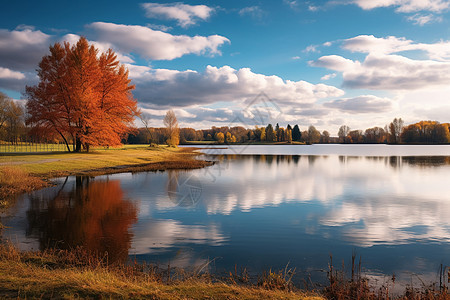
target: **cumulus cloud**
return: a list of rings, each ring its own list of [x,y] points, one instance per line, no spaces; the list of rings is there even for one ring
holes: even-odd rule
[[[0,79],[19,79],[17,80],[24,79],[25,77],[25,75],[23,73],[15,71],[13,71],[7,68],[0,67]]]
[[[39,61],[46,52],[50,43],[51,36],[44,33],[38,30],[35,30],[31,27],[25,27],[21,27],[11,31],[4,29],[0,29],[0,67],[11,69],[17,71],[28,71],[36,68]]]
[[[441,12],[447,10],[450,6],[450,2],[447,0],[353,0],[352,2],[360,7],[365,10],[369,10],[381,7],[388,7],[392,6],[396,7],[396,12],[409,13],[421,11]]]
[[[394,36],[389,36],[385,38],[378,38],[372,35],[360,35],[343,41],[342,48],[353,52],[370,53],[382,53],[387,54],[410,50],[413,43],[413,41],[407,39],[402,37],[398,38]]]
[[[314,84],[304,81],[296,81],[284,80],[277,76],[268,76],[252,72],[248,67],[237,70],[227,66],[219,67],[207,66],[203,72],[188,70],[184,71],[161,69],[153,69],[146,67],[129,65],[130,75],[136,85],[135,95],[139,101],[157,106],[187,106],[197,104],[208,104],[223,101],[228,102],[232,101],[241,102],[252,99],[261,92],[265,92],[274,101],[280,103],[300,104],[305,103],[314,103],[317,99],[342,96],[345,92],[335,87],[323,84]]]
[[[105,52],[110,48],[114,50],[114,51],[121,63],[134,63],[134,61],[132,57],[128,55],[122,53],[116,50],[114,46],[111,43],[105,42],[89,41],[89,43],[94,45],[100,52]],[[60,40],[60,42],[67,42],[71,44],[76,44],[80,38],[80,36],[75,34],[65,34]]]
[[[450,81],[450,41],[444,41],[428,44],[415,42],[402,37],[389,36],[384,38],[379,38],[372,35],[361,35],[342,41],[342,48],[351,52],[368,53],[362,62],[335,55],[323,56],[314,61],[308,62],[312,66],[321,67],[336,71],[342,72],[343,86],[348,87],[381,90],[416,90],[448,85]],[[407,51],[418,51],[426,58],[420,60],[406,57]],[[329,77],[322,77],[323,81]]]
[[[322,67],[338,71],[344,72],[353,69],[357,68],[361,64],[357,61],[353,61],[337,55],[330,55],[328,56],[323,56],[318,59],[319,60],[314,61],[310,61],[309,64],[316,67]]]
[[[352,88],[362,88],[378,90],[411,90],[424,89],[440,85],[446,85],[450,84],[450,62],[441,62],[429,60],[414,60],[398,55],[368,54],[363,63],[346,59],[335,55],[322,57],[311,63],[314,66],[324,67],[330,69],[342,72],[344,86]]]
[[[439,60],[450,60],[450,41],[441,41],[429,44],[421,43],[416,43],[403,37],[397,38],[399,37],[390,36],[383,38],[379,38],[372,35],[360,35],[343,41],[342,47],[347,50],[354,52],[369,53],[376,53],[389,54],[416,50],[424,52],[430,59]]]
[[[357,97],[351,98],[347,98],[336,100],[322,104],[326,107],[334,108],[344,112],[361,113],[374,113],[387,112],[392,109],[392,100],[388,98],[382,98],[372,95],[362,95]]]
[[[199,21],[204,21],[208,19],[214,11],[214,8],[209,7],[205,5],[189,5],[178,2],[174,3],[165,4],[153,3],[142,3],[141,5],[146,12],[146,16],[149,18],[176,20],[178,25],[185,28],[195,24]]]
[[[186,54],[196,54],[198,55],[208,53],[213,55],[220,54],[219,47],[225,43],[230,42],[227,38],[218,35],[204,36],[196,36],[192,37],[184,35],[174,35],[161,31],[157,31],[147,27],[136,25],[126,25],[100,22],[96,22],[88,25],[87,27],[95,32],[97,41],[111,43],[121,51],[127,53],[136,53],[148,59],[161,60],[170,60],[181,57]]]

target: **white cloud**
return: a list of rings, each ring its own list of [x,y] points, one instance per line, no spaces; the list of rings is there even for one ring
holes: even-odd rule
[[[314,61],[310,61],[309,64],[316,67],[322,67],[334,70],[343,72],[357,68],[360,64],[359,62],[350,60],[340,56],[336,55],[330,55],[328,56],[323,56],[318,59],[319,60]]]
[[[248,15],[255,19],[262,19],[265,14],[265,12],[258,6],[253,6],[249,7],[246,7],[242,9],[239,11],[239,15],[242,16]]]
[[[18,29],[10,31],[5,29],[0,29],[0,67],[8,68],[13,70],[24,71],[32,70],[36,68],[39,61],[48,50],[50,44],[51,36],[44,33],[38,30],[34,30],[30,27],[21,26]]]
[[[450,84],[450,62],[441,62],[429,60],[415,60],[397,55],[369,54],[362,63],[334,55],[330,56],[324,56],[310,64],[314,66],[323,67],[337,71],[341,71],[343,76],[344,86],[352,88],[361,88],[379,90],[411,90],[432,88],[438,85],[444,86]]]
[[[374,113],[387,112],[392,109],[392,100],[388,98],[381,98],[376,96],[370,95],[362,95],[357,97],[351,98],[347,98],[336,100],[330,102],[324,103],[324,107],[335,108],[341,111],[347,112],[358,113]]]
[[[283,3],[287,5],[292,9],[298,9],[299,4],[298,1],[299,0],[283,0]]]
[[[342,73],[344,87],[380,90],[392,90],[403,91],[435,88],[437,86],[444,86],[450,84],[450,41],[441,41],[431,44],[417,43],[408,39],[391,36],[384,38],[378,38],[371,35],[362,35],[342,41],[342,48],[353,52],[368,53],[363,61],[352,60],[336,55],[323,56],[309,64],[313,66],[322,67]],[[427,59],[414,59],[403,56],[407,51],[418,51]]]
[[[322,98],[343,96],[344,92],[336,87],[323,84],[314,84],[304,81],[298,81],[284,80],[277,76],[270,76],[254,73],[248,68],[244,68],[237,70],[227,66],[219,67],[208,66],[202,73],[190,70],[184,71],[160,69],[153,69],[146,67],[129,65],[130,75],[136,85],[135,97],[141,102],[159,106],[183,106],[209,104],[223,101],[228,102],[241,102],[252,99],[263,91],[274,101],[278,103],[297,105],[314,102]]]
[[[113,49],[118,58],[121,63],[134,63],[134,60],[128,55],[123,54],[116,50],[115,50],[113,45],[109,43],[105,42],[89,41],[89,43],[93,45],[101,52],[106,52],[109,48]],[[71,44],[76,44],[80,38],[80,36],[75,34],[65,34],[60,40],[60,42],[67,42]]]
[[[393,36],[389,36],[385,38],[378,38],[372,35],[362,35],[352,38],[344,40],[342,48],[349,50],[353,52],[372,53],[382,53],[387,54],[410,50],[413,43],[413,41],[402,38],[404,37],[398,38]]]
[[[311,53],[321,52],[317,49],[317,45],[310,45],[308,46],[302,51],[308,53],[313,52]]]
[[[171,60],[187,54],[195,54],[199,55],[207,53],[214,54],[220,54],[219,47],[224,44],[230,42],[227,38],[218,35],[204,36],[196,36],[192,37],[184,35],[174,35],[161,31],[157,31],[147,27],[135,25],[124,25],[111,23],[95,22],[87,26],[94,31],[97,37],[96,40],[113,44],[119,50],[126,53],[136,53],[148,59],[161,60]]]
[[[330,73],[332,74],[323,75],[325,76],[321,77],[321,80],[328,80],[336,77],[337,74],[335,73]]]
[[[178,23],[178,25],[185,28],[195,24],[200,20],[204,21],[208,19],[214,11],[214,9],[205,5],[189,5],[178,2],[174,3],[167,4],[151,3],[144,3],[140,5],[146,10],[146,16],[150,18],[167,19],[176,20]]]
[[[13,71],[7,68],[0,67],[0,79],[19,79],[17,80],[24,79],[25,77],[25,75],[23,73],[15,71]]]
[[[158,24],[151,24],[150,23],[146,24],[147,27],[153,29],[153,30],[157,30],[166,32],[171,30],[173,29],[172,27]]]
[[[293,56],[292,59],[294,60],[298,60],[302,58],[299,56]]]
[[[430,23],[437,22],[442,22],[442,17],[438,17],[432,14],[422,15],[424,14],[414,14],[414,15],[407,17],[407,20],[411,21],[415,24],[421,26],[423,26]]]
[[[415,50],[422,51],[431,59],[438,60],[450,60],[450,41],[440,41],[432,44],[416,43],[403,37],[397,38],[399,37],[389,36],[385,38],[378,38],[372,35],[361,35],[356,37],[344,40],[342,48],[353,52],[389,54]]]
[[[365,10],[369,10],[381,7],[388,7],[392,6],[396,7],[396,12],[409,13],[423,11],[441,12],[447,10],[450,6],[450,2],[447,0],[353,0],[352,2],[360,7]]]

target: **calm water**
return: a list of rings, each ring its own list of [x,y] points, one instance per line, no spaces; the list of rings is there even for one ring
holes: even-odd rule
[[[243,146],[232,149],[202,150],[207,154],[203,158],[217,161],[215,165],[202,170],[115,174],[91,179],[70,177],[59,179],[56,186],[19,197],[16,205],[2,217],[2,222],[10,228],[3,231],[3,238],[8,238],[24,249],[41,249],[51,246],[66,248],[82,245],[93,250],[108,251],[112,260],[126,260],[129,256],[163,265],[200,269],[213,260],[205,269],[219,273],[234,269],[235,265],[245,267],[253,274],[272,268],[296,267],[298,281],[309,275],[320,281],[324,278],[330,253],[339,266],[344,258],[348,263],[354,250],[361,257],[365,273],[382,281],[395,273],[397,278],[406,282],[419,277],[423,280],[436,280],[440,264],[450,265],[450,147],[446,146]],[[231,153],[249,153],[243,156]]]

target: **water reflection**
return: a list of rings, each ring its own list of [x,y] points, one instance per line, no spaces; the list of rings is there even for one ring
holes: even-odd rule
[[[127,260],[128,252],[131,245],[132,235],[129,231],[131,225],[137,221],[137,206],[126,198],[118,180],[108,180],[104,181],[94,180],[87,177],[77,177],[74,182],[67,183],[67,181],[59,187],[55,195],[50,196],[39,194],[31,196],[29,209],[26,214],[28,222],[26,234],[29,237],[38,237],[40,250],[49,247],[55,247],[61,249],[68,249],[80,246],[100,254],[108,252],[108,258],[111,262]]]
[[[450,264],[447,257],[450,247],[450,199],[448,193],[448,179],[450,175],[450,157],[440,156],[435,157],[331,155],[259,155],[222,155],[205,157],[218,162],[211,167],[196,170],[130,174],[119,174],[91,179],[71,179],[51,189],[33,194],[26,209],[17,208],[7,225],[11,225],[20,240],[20,228],[26,227],[28,240],[37,239],[41,248],[56,244],[60,247],[84,246],[111,253],[117,248],[119,259],[123,259],[127,253],[142,260],[185,267],[203,265],[216,257],[214,267],[230,270],[237,264],[258,272],[264,269],[285,267],[288,261],[297,268],[298,273],[326,268],[330,251],[337,261],[349,258],[354,250],[358,250],[366,267],[376,276],[391,275],[395,272],[428,274],[441,263]],[[20,214],[26,212],[26,226],[21,227]]]

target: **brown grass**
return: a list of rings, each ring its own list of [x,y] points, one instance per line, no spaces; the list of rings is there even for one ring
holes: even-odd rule
[[[27,172],[20,167],[14,166],[3,166],[0,170],[0,209],[5,208],[9,203],[6,199],[11,196],[18,193],[23,193],[38,189],[46,186],[46,182],[40,178],[32,176]]]
[[[0,246],[0,299],[7,299],[40,299],[59,298],[122,299],[324,299],[316,295],[309,295],[299,291],[295,292],[282,290],[268,290],[264,288],[250,285],[227,284],[223,282],[213,282],[209,276],[194,274],[187,277],[185,273],[182,279],[167,280],[163,272],[151,266],[139,264],[129,265],[108,265],[104,257],[97,256],[87,253],[81,249],[66,251],[21,252],[12,246],[8,244]]]
[[[329,282],[328,286],[324,289],[323,294],[327,299],[335,299],[339,300],[354,299],[365,299],[369,300],[384,299],[400,299],[405,300],[409,299],[418,300],[445,300],[450,299],[448,287],[442,284],[444,275],[441,271],[441,285],[433,284],[416,287],[411,285],[407,285],[402,295],[392,295],[390,289],[395,283],[395,276],[393,275],[390,282],[385,283],[381,286],[377,287],[372,286],[368,278],[361,273],[361,259],[357,266],[355,262],[356,255],[352,254],[351,278],[348,278],[343,266],[341,270],[336,270],[333,265],[332,255],[330,259],[329,269],[327,274]]]

